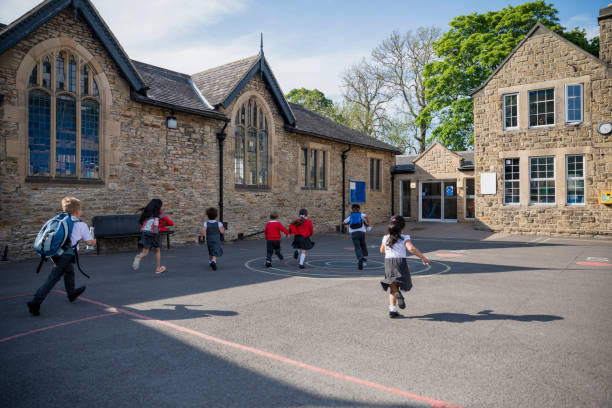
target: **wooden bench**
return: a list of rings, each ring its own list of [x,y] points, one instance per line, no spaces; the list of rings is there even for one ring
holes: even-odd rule
[[[139,222],[140,214],[131,214],[129,215],[117,215],[95,216],[92,220],[92,225],[94,228],[94,237],[97,241],[96,246],[97,255],[100,253],[100,248],[99,239],[105,239],[135,237],[140,239],[141,235],[140,228],[141,226]],[[170,249],[170,235],[174,233],[174,231],[168,230],[169,231],[160,232],[160,235],[166,235],[167,239],[167,248]]]

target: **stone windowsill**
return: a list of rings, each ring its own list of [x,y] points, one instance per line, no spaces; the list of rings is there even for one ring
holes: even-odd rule
[[[303,186],[302,185],[301,190],[315,190],[326,191],[327,189],[327,187],[309,187]]]
[[[235,184],[235,189],[237,190],[241,190],[262,191],[267,191],[271,190],[269,185],[253,185],[239,184]]]
[[[104,186],[104,181],[100,179],[92,179],[64,178],[57,178],[45,176],[27,176],[25,180],[26,183],[39,184],[45,184],[51,186],[79,185],[84,186]]]

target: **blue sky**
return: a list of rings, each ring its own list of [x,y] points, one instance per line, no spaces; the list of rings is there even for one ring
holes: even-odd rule
[[[341,98],[340,77],[347,68],[358,62],[394,30],[404,31],[414,30],[420,26],[436,26],[445,31],[450,20],[459,15],[501,9],[509,4],[516,6],[525,1],[471,0],[459,1],[387,0],[383,2],[355,0],[347,1],[319,0],[315,1],[271,0],[93,0],[94,4],[131,58],[189,74],[256,54],[259,50],[259,33],[263,32],[265,54],[284,92],[294,88],[317,88],[336,101]],[[607,6],[608,1],[581,0],[552,2],[557,9],[561,24],[569,28],[577,26],[585,28],[590,36],[598,35],[597,17],[599,9]],[[40,2],[35,0],[3,0],[0,4],[0,22],[9,23]]]

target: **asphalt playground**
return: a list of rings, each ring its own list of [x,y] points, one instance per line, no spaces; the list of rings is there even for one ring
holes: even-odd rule
[[[41,307],[41,317],[30,316],[25,303],[49,275],[49,264],[36,276],[37,260],[0,264],[0,407],[289,407],[612,407],[612,241],[529,236],[494,235],[463,229],[456,234],[412,224],[413,243],[433,261],[427,268],[413,257],[409,259],[414,287],[408,294],[401,319],[388,319],[387,296],[379,286],[384,264],[378,249],[383,232],[368,233],[369,263],[362,272],[357,269],[350,238],[342,234],[316,235],[304,270],[298,269],[287,239],[282,241],[284,261],[274,259],[272,268],[264,268],[265,240],[248,240],[225,244],[218,271],[208,269],[206,247],[194,245],[162,250],[162,261],[168,268],[164,274],[155,275],[153,255],[146,258],[137,272],[130,268],[135,251],[83,255],[80,262],[91,279],[76,274],[77,285],[87,284],[87,291],[75,302],[69,304],[60,281]]]

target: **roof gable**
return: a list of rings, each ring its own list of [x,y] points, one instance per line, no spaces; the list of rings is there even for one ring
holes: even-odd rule
[[[432,150],[437,147],[441,148],[446,152],[455,157],[461,160],[462,156],[459,154],[451,150],[438,141],[436,141],[432,144],[420,154],[413,160],[413,163],[415,163],[421,159],[426,155]]]
[[[5,52],[65,9],[70,6],[74,8],[75,14],[79,11],[91,28],[126,78],[133,89],[139,92],[143,92],[147,89],[145,82],[113,34],[91,2],[87,0],[46,0],[4,28],[0,32],[0,55]]]
[[[484,88],[493,78],[524,44],[531,37],[540,29],[546,33],[554,35],[559,39],[593,59],[605,67],[608,67],[608,63],[593,55],[579,46],[568,40],[559,34],[551,30],[539,21],[534,26],[517,45],[508,55],[496,68],[482,84],[468,94],[472,97]]]
[[[262,52],[260,54],[241,60],[230,63],[195,74],[192,77],[196,85],[209,102],[215,107],[220,106],[227,108],[238,95],[254,75],[259,73],[269,87],[271,93],[287,123],[291,125],[295,125],[295,117],[278,84]]]

